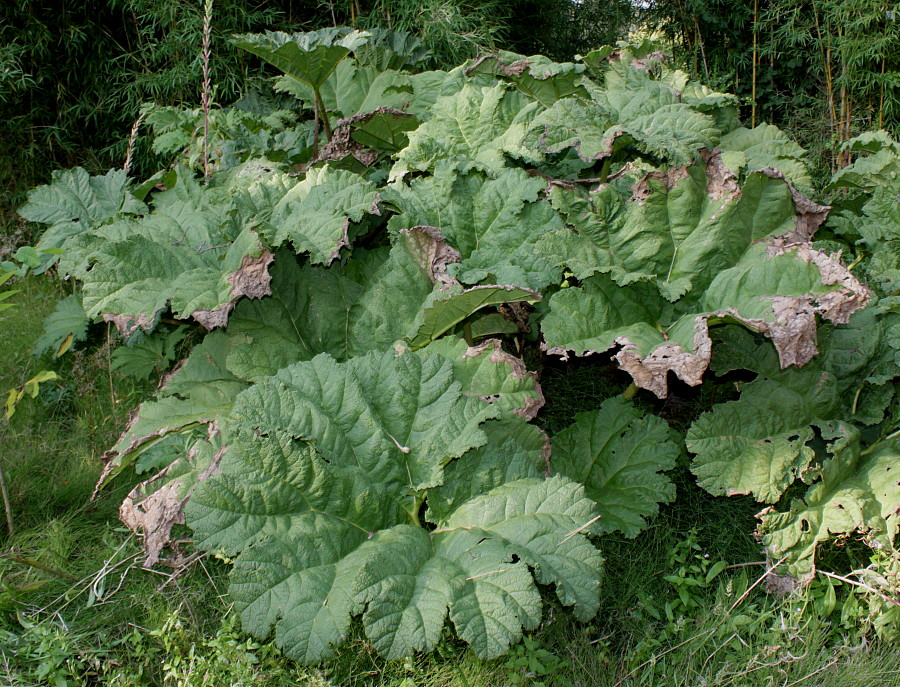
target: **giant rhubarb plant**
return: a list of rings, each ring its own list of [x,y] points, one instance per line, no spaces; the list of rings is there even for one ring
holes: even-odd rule
[[[598,612],[602,535],[615,531],[635,537],[675,490],[667,475],[681,452],[682,438],[663,421],[622,398],[609,398],[551,437],[532,423],[545,401],[539,385],[519,356],[589,356],[620,366],[649,397],[666,398],[674,384],[699,385],[741,369],[754,376],[738,397],[697,417],[685,439],[699,484],[714,494],[749,493],[767,505],[759,531],[773,555],[798,575],[814,570],[816,549],[833,534],[856,535],[893,552],[900,495],[896,487],[898,334],[895,205],[878,180],[897,164],[897,145],[881,134],[857,142],[858,163],[834,180],[858,193],[828,221],[826,242],[815,242],[831,208],[811,200],[803,151],[774,127],[742,128],[733,97],[698,85],[642,48],[595,52],[574,64],[501,52],[447,71],[420,71],[422,50],[408,37],[334,30],[309,34],[241,35],[235,43],[284,71],[277,88],[297,97],[296,109],[313,121],[283,132],[245,124],[209,134],[225,144],[208,181],[180,166],[132,187],[119,171],[95,178],[77,169],[32,192],[21,215],[50,225],[40,246],[63,250],[56,269],[79,280],[84,317],[114,322],[128,342],[155,335],[164,317],[195,321],[209,332],[136,412],[107,458],[102,484],[134,467],[163,469],[135,488],[122,506],[122,519],[144,535],[149,562],[159,559],[174,524],[187,523],[199,548],[233,558],[230,591],[248,632],[275,640],[291,657],[320,661],[345,639],[355,615],[375,648],[390,658],[434,648],[446,619],[482,657],[501,654],[541,617],[540,583],[583,620]],[[67,299],[44,343],[52,346],[78,307]],[[840,249],[857,254],[868,284],[842,262]],[[806,495],[778,502],[798,478],[810,486]],[[167,109],[162,135],[177,131],[178,111]]]

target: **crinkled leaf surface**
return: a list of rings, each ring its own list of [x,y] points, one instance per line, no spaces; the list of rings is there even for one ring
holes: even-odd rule
[[[444,166],[432,177],[414,179],[409,186],[398,183],[391,186],[383,197],[403,212],[391,222],[394,227],[411,227],[423,225],[437,227],[448,244],[461,254],[459,265],[450,267],[449,272],[464,283],[474,284],[485,281],[495,284],[508,284],[539,289],[557,281],[561,271],[534,249],[535,243],[546,233],[561,229],[561,221],[548,202],[538,197],[547,185],[543,179],[532,177],[520,169],[506,169],[498,171],[495,178],[488,178],[478,173],[459,175]]]
[[[292,255],[280,253],[273,269],[272,296],[258,301],[243,300],[232,316],[229,333],[239,339],[228,359],[228,368],[243,379],[258,380],[294,362],[310,359],[321,352],[340,360],[391,347],[396,341],[406,338],[414,349],[424,346],[479,309],[493,305],[537,297],[533,292],[509,287],[440,288],[432,283],[422,266],[409,252],[403,242],[391,248],[355,251],[353,260],[326,268],[308,265],[298,266]]]
[[[406,333],[433,287],[401,244],[391,249],[355,252],[353,261],[326,268],[308,265],[299,266],[290,254],[282,253],[275,264],[272,296],[258,301],[245,301],[236,308],[230,332],[246,337],[238,342],[228,361],[229,368],[243,378],[255,380],[271,374],[293,362],[310,359],[320,353],[328,353],[339,361],[374,350],[384,350]]]
[[[874,191],[887,180],[894,182],[900,177],[900,153],[889,147],[878,150],[873,154],[858,159],[852,164],[835,173],[825,191],[836,188],[844,188]]]
[[[320,86],[320,95],[325,109],[342,117],[350,117],[356,114],[370,112],[378,107],[403,108],[409,99],[410,76],[392,69],[382,71],[369,65],[360,65],[349,59],[340,62],[335,70]],[[288,93],[300,100],[310,109],[314,109],[314,92],[309,86],[289,76],[279,77],[275,84],[275,89]]]
[[[827,459],[819,473],[819,480],[810,486],[803,499],[793,499],[787,512],[768,508],[760,514],[761,523],[759,530],[763,540],[776,560],[785,559],[790,573],[806,577],[815,571],[815,557],[818,544],[836,535],[862,533],[872,546],[892,550],[900,524],[897,506],[900,501],[900,481],[897,474],[900,463],[900,447],[895,440],[884,440],[864,452],[860,450],[858,433],[851,427],[837,423],[825,437],[836,440],[829,448],[835,456]]]
[[[664,341],[657,326],[664,308],[663,300],[654,286],[643,281],[628,287],[620,287],[605,275],[597,275],[585,279],[582,286],[562,289],[550,298],[550,311],[541,322],[541,330],[549,346],[574,351],[576,355],[583,355],[591,351],[605,351],[612,347],[618,338],[627,337],[629,341],[638,342],[639,349],[650,351]]]
[[[628,537],[633,537],[646,527],[646,518],[657,514],[660,503],[670,502],[675,497],[675,487],[667,476],[659,473],[674,467],[680,448],[671,440],[668,426],[662,419],[652,415],[644,415],[628,401],[616,397],[605,400],[598,410],[577,414],[574,424],[552,437],[551,466],[555,473],[564,475],[584,485],[587,496],[596,503],[601,517],[594,530],[603,533],[620,531]]]
[[[541,55],[527,57],[513,53],[501,52],[494,55],[487,55],[478,59],[470,66],[466,68],[466,75],[481,74],[492,74],[509,80],[524,94],[548,107],[560,99],[577,93],[586,97],[587,93],[581,84],[584,65],[570,62],[564,63],[557,63]]]
[[[652,172],[635,180],[633,184],[602,185],[591,193],[579,188],[557,186],[551,190],[551,202],[566,218],[568,229],[549,234],[541,240],[540,248],[558,264],[566,264],[581,280],[596,272],[609,273],[617,283],[624,286],[638,280],[653,280],[666,298],[673,301],[692,291],[702,292],[720,271],[734,265],[740,255],[762,237],[790,232],[797,221],[790,192],[783,181],[760,174],[751,175],[741,188],[732,173],[725,169],[719,157],[712,155],[703,164],[671,169],[668,173]]]
[[[557,153],[569,147],[574,148],[582,160],[593,161],[611,156],[616,136],[610,129],[612,122],[609,116],[588,99],[571,97],[558,101],[534,119],[532,134],[527,141],[536,149],[547,154]]]
[[[413,491],[441,483],[443,464],[484,443],[485,437],[477,425],[497,415],[498,411],[477,398],[463,396],[460,383],[454,379],[452,362],[439,356],[426,356],[410,352],[400,355],[390,350],[384,353],[372,353],[339,363],[325,353],[308,361],[296,363],[259,382],[241,395],[233,411],[234,416],[262,433],[278,430],[288,432],[297,439],[313,441],[335,471],[347,468],[359,469],[392,490],[395,498],[407,503]]]
[[[53,172],[51,184],[37,187],[28,193],[27,202],[19,208],[19,214],[27,220],[52,225],[68,222],[81,224],[82,228],[98,226],[121,214],[141,214],[146,211],[146,206],[134,198],[128,190],[128,179],[124,170],[110,170],[105,176],[91,176],[81,167],[69,170]]]
[[[456,379],[462,384],[463,393],[489,403],[499,410],[501,418],[510,419],[517,416],[529,420],[533,419],[544,404],[544,399],[535,374],[527,370],[523,361],[504,351],[499,340],[493,339],[469,347],[462,338],[447,336],[433,342],[422,351],[422,355],[439,355],[452,362]]]
[[[694,311],[681,315],[654,292],[658,289],[644,281],[622,288],[605,275],[595,275],[586,279],[582,287],[563,289],[551,297],[547,316],[542,320],[541,329],[551,351],[561,353],[572,350],[578,355],[604,351],[616,344],[622,347],[615,359],[632,375],[637,385],[664,397],[667,392],[666,375],[670,370],[688,384],[698,385],[711,357],[712,342],[708,334],[709,321],[736,321],[773,339],[782,365],[803,365],[815,355],[816,313],[841,323],[869,301],[869,292],[843,267],[827,256],[802,245],[782,249],[759,242],[747,249],[734,266],[718,273],[696,303],[686,300],[683,308]]]
[[[155,371],[161,368],[167,368],[176,356],[176,347],[184,340],[188,333],[186,326],[182,325],[170,331],[156,330],[153,334],[141,337],[140,341],[131,342],[124,346],[117,347],[111,354],[111,369],[116,370],[125,376],[137,379],[146,379]]]
[[[483,446],[468,451],[460,458],[449,463],[445,469],[445,483],[428,491],[428,518],[432,523],[444,520],[460,505],[474,496],[485,493],[496,487],[521,478],[538,478],[546,474],[549,449],[549,438],[540,429],[517,418],[507,418],[500,420],[491,420],[481,426],[488,440]]]
[[[872,165],[880,165],[872,158],[881,157],[886,166],[890,159],[896,168],[890,171],[876,170],[867,182],[860,180],[859,185],[871,195],[852,199],[844,210],[839,212],[831,227],[838,235],[857,246],[858,257],[869,277],[869,282],[885,295],[895,294],[900,288],[900,188],[900,146],[895,145],[879,150],[875,156],[862,157],[836,174],[832,185],[848,185],[852,188],[856,185],[842,180],[842,174],[851,175],[858,169],[860,176],[867,175],[866,169]],[[857,204],[864,202],[860,212]]]
[[[779,369],[777,357],[766,342],[753,342],[746,332],[730,331],[722,345],[725,362],[717,368],[720,372],[737,367],[749,368],[761,374],[754,382],[741,385],[741,399],[717,405],[695,421],[686,435],[687,448],[696,455],[692,468],[701,486],[714,494],[752,494],[760,501],[775,503],[789,485],[808,468],[814,457],[813,449],[807,445],[814,437],[814,428],[838,418],[853,419],[854,398],[866,372],[878,368],[883,325],[871,310],[858,313],[849,324],[827,329],[819,342],[824,351],[803,368]]]
[[[84,281],[83,302],[88,317],[100,315],[116,324],[123,335],[130,336],[140,329],[151,331],[165,309],[170,307],[177,318],[192,317],[208,329],[224,326],[235,303],[243,296],[259,297],[268,293],[269,276],[267,270],[271,257],[251,227],[257,222],[253,203],[246,202],[252,187],[263,177],[273,176],[272,168],[247,165],[222,177],[221,185],[204,188],[188,172],[178,171],[176,184],[170,189],[154,196],[154,212],[139,220],[121,219],[73,237],[60,263],[60,269]],[[242,202],[234,201],[241,194]]]
[[[349,246],[349,223],[360,221],[365,214],[380,214],[378,207],[379,196],[373,183],[354,173],[326,166],[309,170],[304,180],[289,190],[275,206],[265,232],[272,245],[279,246],[289,239],[298,253],[308,252],[312,262],[328,264],[339,256],[341,248]]]
[[[699,158],[700,149],[713,149],[719,134],[712,118],[679,101],[670,89],[659,83],[647,82],[638,90],[628,89],[594,90],[593,99],[567,98],[558,101],[534,120],[534,128],[528,140],[531,145],[545,153],[554,153],[573,146],[584,161],[606,159],[629,143],[650,154],[674,164],[687,164]]]
[[[686,438],[688,449],[697,454],[692,469],[702,487],[716,495],[730,495],[752,493],[759,501],[776,502],[781,494],[809,465],[814,456],[813,450],[806,445],[814,436],[812,424],[822,417],[829,417],[834,411],[838,402],[837,387],[832,376],[815,366],[797,370],[792,369],[743,386],[741,400],[718,405],[710,412],[703,415],[691,426]]]
[[[401,151],[391,172],[391,178],[399,178],[411,171],[433,171],[438,165],[448,166],[463,173],[476,168],[495,175],[506,166],[506,154],[529,160],[535,159],[534,154],[521,144],[529,124],[541,106],[517,91],[510,91],[502,85],[483,87],[467,84],[457,93],[437,99],[431,111],[431,119],[410,134],[408,147]]]
[[[44,233],[38,245],[40,249],[64,248],[69,239],[83,232],[93,229],[122,215],[142,215],[149,209],[134,197],[128,188],[129,184],[127,174],[122,170],[111,170],[104,176],[91,176],[81,167],[63,171],[54,171],[50,185],[39,186],[28,193],[27,201],[18,211],[23,218],[29,221],[52,225]]]
[[[128,426],[115,445],[104,457],[107,463],[98,486],[102,486],[136,458],[141,449],[174,432],[222,418],[229,413],[239,392],[247,388],[248,383],[226,370],[225,363],[234,341],[222,332],[213,332],[191,351],[190,356],[168,377],[164,379],[156,399],[144,402],[132,415]]]
[[[162,312],[170,306],[175,317],[186,318],[192,316],[207,327],[223,326],[234,303],[243,295],[262,296],[268,292],[269,277],[266,268],[272,258],[253,231],[245,228],[234,234],[227,229],[194,227],[169,216],[154,214],[141,224],[147,235],[133,235],[122,241],[102,243],[92,252],[96,263],[84,277],[83,304],[89,317],[100,315],[115,322],[122,333],[126,335],[139,327],[146,330],[152,329]]]
[[[90,320],[85,313],[79,294],[73,294],[59,301],[54,311],[44,320],[44,332],[35,344],[34,355],[38,356],[48,351],[59,351],[64,344],[76,341],[84,341],[87,337],[87,330]]]
[[[235,37],[232,42],[237,46],[257,56],[298,80],[313,87],[320,86],[351,51],[366,41],[369,34],[364,32],[341,29],[324,29],[313,32],[289,34],[282,32],[267,32],[263,34],[247,34]]]
[[[555,583],[563,603],[575,604],[579,618],[596,613],[601,557],[582,534],[571,533],[592,518],[592,505],[578,485],[558,477],[551,480],[518,479],[463,502],[432,532],[404,522],[403,514],[387,496],[394,489],[355,467],[335,472],[312,447],[277,429],[255,436],[242,422],[231,449],[222,462],[222,474],[202,484],[188,506],[188,521],[201,548],[237,553],[230,589],[246,630],[264,638],[274,625],[276,642],[292,657],[308,663],[323,659],[345,640],[352,616],[361,615],[365,633],[378,650],[391,659],[434,648],[448,614],[459,634],[484,658],[502,654],[526,629],[536,627],[541,615],[540,598],[528,566],[543,584]]]
[[[805,161],[806,151],[775,126],[766,123],[762,123],[752,129],[740,127],[724,135],[719,142],[719,148],[723,151],[722,158],[733,171],[737,172],[743,169],[754,171],[769,167],[778,169],[796,186],[808,192],[813,186],[809,169]]]

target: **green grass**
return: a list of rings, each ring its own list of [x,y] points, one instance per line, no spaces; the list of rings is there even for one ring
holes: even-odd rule
[[[36,399],[25,399],[10,422],[3,421],[0,460],[9,484],[15,533],[0,535],[0,685],[115,685],[119,687],[154,685],[301,685],[307,687],[494,687],[499,685],[740,687],[814,685],[862,687],[900,685],[900,652],[889,644],[865,644],[851,624],[842,626],[839,611],[817,616],[807,598],[781,600],[765,595],[761,584],[749,590],[762,573],[760,546],[752,537],[758,505],[749,498],[715,499],[696,486],[687,469],[675,470],[678,499],[665,507],[637,539],[609,535],[599,542],[607,562],[600,611],[591,623],[579,623],[548,594],[544,623],[507,657],[482,662],[448,628],[434,653],[396,662],[378,658],[356,624],[350,640],[327,664],[311,669],[286,660],[272,645],[243,636],[226,594],[228,565],[205,557],[175,576],[168,568],[150,572],[141,568],[139,541],[117,521],[117,507],[134,478],[124,476],[96,501],[89,501],[104,450],[112,444],[131,410],[153,385],[137,385],[110,373],[106,328],[96,325],[87,347],[58,361],[33,359],[30,351],[41,330],[41,321],[64,293],[48,279],[31,279],[18,282],[17,307],[0,314],[0,374],[5,388],[20,384],[39,369],[53,368],[59,376]],[[547,366],[541,378],[551,409],[538,420],[552,433],[570,424],[575,413],[598,407],[604,398],[623,392],[628,379],[591,359]],[[683,426],[713,400],[678,387],[670,400],[659,402],[640,394],[636,400]],[[665,578],[699,580],[719,560],[732,565],[708,584],[682,583],[688,602],[678,597],[678,586]],[[677,572],[687,564],[702,572]]]

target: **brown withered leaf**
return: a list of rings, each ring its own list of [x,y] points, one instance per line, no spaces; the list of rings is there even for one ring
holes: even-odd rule
[[[496,339],[489,339],[475,346],[470,346],[463,354],[463,358],[477,358],[488,350],[492,351],[488,359],[491,363],[510,365],[510,376],[515,379],[523,381],[530,378],[534,384],[534,395],[526,398],[523,406],[512,410],[515,414],[527,420],[531,420],[535,418],[540,410],[545,404],[545,398],[538,382],[536,373],[529,371],[521,359],[504,351],[500,341]]]
[[[365,167],[369,167],[379,159],[380,152],[361,144],[352,138],[352,134],[359,124],[370,120],[375,116],[388,114],[397,117],[413,117],[409,113],[393,108],[382,106],[368,112],[358,114],[338,120],[335,124],[330,141],[321,148],[317,157],[306,165],[307,168],[320,162],[332,160],[341,160],[351,155]]]
[[[618,337],[614,343],[622,347],[615,355],[616,362],[633,377],[637,386],[651,391],[660,398],[668,396],[667,375],[670,371],[688,385],[695,386],[701,383],[703,374],[711,361],[712,343],[708,330],[708,320],[726,317],[742,323],[750,329],[770,338],[778,354],[781,368],[806,365],[818,352],[816,343],[817,315],[838,324],[847,323],[852,314],[866,306],[872,297],[869,289],[855,278],[837,259],[814,249],[808,243],[785,244],[784,237],[778,237],[770,242],[768,253],[773,256],[793,252],[805,262],[814,264],[819,270],[822,282],[825,286],[840,285],[840,289],[818,296],[770,296],[773,320],[743,317],[737,309],[728,308],[700,315],[696,318],[693,339],[694,351],[686,351],[675,343],[662,344],[645,357],[639,355],[636,345],[626,337]]]
[[[428,277],[432,284],[439,283],[442,291],[459,284],[456,279],[447,274],[447,265],[460,262],[461,254],[447,243],[439,228],[421,225],[401,230],[407,248],[415,261]]]
[[[261,254],[257,257],[247,255],[243,257],[240,268],[228,276],[228,281],[232,298],[227,302],[211,310],[196,310],[191,313],[193,319],[209,330],[226,326],[230,314],[238,301],[244,296],[257,299],[271,294],[271,276],[267,270],[275,257],[270,252],[261,246]]]
[[[149,479],[136,486],[124,500],[119,509],[120,520],[130,529],[143,538],[143,545],[145,556],[144,566],[151,567],[159,561],[161,552],[171,542],[171,530],[175,525],[184,524],[184,508],[198,483],[219,472],[221,459],[227,450],[225,446],[219,447],[213,454],[211,446],[198,443],[188,453]],[[209,426],[209,438],[211,442],[219,435],[218,428],[214,422]],[[173,471],[188,469],[178,477],[170,478]]]

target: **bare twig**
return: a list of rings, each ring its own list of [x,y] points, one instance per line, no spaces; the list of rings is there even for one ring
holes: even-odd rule
[[[758,0],[754,0],[753,13],[753,33],[752,62],[751,107],[751,128],[755,128],[756,124],[757,108],[757,77],[758,55],[758,20],[759,16],[758,7]]]
[[[787,556],[780,558],[780,560],[770,567],[740,596],[728,610],[724,617],[727,617],[749,594],[749,593],[777,569],[779,565],[783,563]]]
[[[888,602],[896,606],[900,607],[900,601],[881,592],[873,587],[837,574],[819,570],[817,572],[827,577],[841,581],[851,585],[859,587],[873,593]]]
[[[2,468],[0,464],[0,492],[2,492],[8,532],[11,537],[14,533],[14,529],[11,504],[8,493],[4,475]]]
[[[784,686],[785,687],[792,687],[804,681],[833,666],[840,660],[836,658],[831,661],[825,665],[811,673],[799,679]]]
[[[560,545],[568,540],[577,534],[583,531],[601,518],[601,515],[598,515],[593,518],[579,527],[568,534],[560,543]]]
[[[0,557],[5,558],[14,562],[34,568],[66,580],[77,582],[78,579],[68,574],[45,565],[33,559],[27,558],[10,553],[0,554]]]

